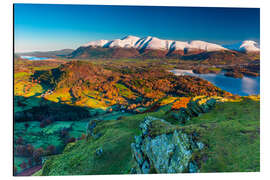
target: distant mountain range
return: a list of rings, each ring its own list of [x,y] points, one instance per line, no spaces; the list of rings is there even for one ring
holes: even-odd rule
[[[129,35],[121,39],[110,40],[102,40],[92,41],[79,47],[75,50],[71,49],[65,49],[45,52],[39,51],[24,53],[16,53],[16,55],[21,56],[51,57],[62,57],[74,59],[97,59],[102,58],[106,59],[123,58],[138,58],[142,59],[149,58],[166,58],[188,60],[206,60],[212,63],[226,63],[224,64],[233,63],[244,63],[250,60],[259,59],[259,55],[260,49],[258,44],[254,41],[248,40],[229,45],[221,45],[198,40],[190,41],[163,40],[156,37],[148,36],[144,38],[141,38]]]
[[[131,57],[140,58],[185,58],[185,56],[197,55],[201,56],[206,54],[212,54],[215,52],[230,54],[239,53],[246,54],[253,53],[258,54],[260,50],[257,43],[254,41],[249,40],[241,42],[236,44],[230,45],[225,46],[198,40],[188,42],[171,40],[165,40],[154,37],[148,36],[144,38],[140,38],[135,36],[126,36],[125,38],[108,41],[110,40],[102,40],[92,41],[86,44],[82,45],[66,57],[71,58],[127,58]]]
[[[65,56],[73,52],[75,50],[73,49],[60,49],[62,50],[48,51],[38,51],[30,52],[20,53],[16,53],[17,56],[29,56],[44,57],[52,57],[61,56]]]
[[[195,51],[200,50],[209,52],[209,51],[232,50],[243,51],[248,52],[255,51],[255,52],[260,50],[258,47],[256,42],[251,40],[243,41],[239,43],[231,45],[224,46],[216,44],[198,40],[191,41],[189,42],[169,40],[165,40],[154,37],[149,36],[144,38],[140,38],[135,36],[127,36],[121,39],[117,39],[110,41],[106,40],[102,40],[92,41],[84,45],[81,46],[83,47],[87,47],[91,46],[92,47],[115,48],[133,48],[141,50],[147,49],[158,50],[162,50],[175,51],[179,50],[184,51],[184,50],[191,51],[191,53],[194,49]]]

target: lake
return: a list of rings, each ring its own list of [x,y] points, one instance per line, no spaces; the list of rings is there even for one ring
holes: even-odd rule
[[[256,94],[260,94],[260,77],[246,76],[245,75],[242,79],[225,76],[224,77],[224,72],[222,72],[218,74],[196,74],[191,71],[193,70],[185,70],[176,69],[169,71],[177,75],[189,75],[199,77],[203,79],[207,80],[214,84],[216,86],[220,88],[233,94],[236,94],[242,96],[252,95]]]
[[[36,61],[41,60],[46,60],[51,59],[53,58],[46,57],[42,57],[28,56],[20,56],[21,58],[31,60],[38,60]]]

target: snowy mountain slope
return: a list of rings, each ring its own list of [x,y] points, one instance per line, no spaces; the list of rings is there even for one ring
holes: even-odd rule
[[[167,40],[160,39],[156,37],[146,36],[148,37],[141,38],[134,36],[127,36],[122,39],[116,39],[111,41],[105,40],[93,41],[86,44],[81,47],[85,47],[89,46],[94,47],[107,47],[114,48],[112,47],[127,48],[135,48],[141,50],[145,49],[162,50],[175,50],[194,49],[200,49],[206,51],[211,51],[226,50],[226,48],[216,44],[210,43],[203,41],[191,41],[190,43],[181,41]]]
[[[231,50],[246,52],[259,52],[260,50],[258,43],[254,41],[250,40],[246,40],[244,41],[230,45],[225,45],[223,46]]]
[[[156,37],[149,36],[142,38],[134,36],[129,35],[121,39],[117,39],[109,41],[107,40],[103,40],[93,41],[81,46],[82,47],[93,47],[116,48],[134,48],[138,50],[147,50],[145,49],[154,50],[160,50],[172,52],[173,51],[179,51],[177,50],[191,52],[195,51],[202,52],[202,51],[209,52],[215,51],[232,50],[244,52],[256,52],[260,51],[258,45],[255,41],[247,40],[236,44],[220,46],[220,45],[199,40],[195,40],[188,42],[182,41],[168,40],[160,39]]]
[[[82,47],[89,47],[87,46],[96,47],[102,47],[110,41],[106,40],[98,40],[96,41],[92,41],[88,43],[81,46]]]
[[[240,50],[243,50],[249,52],[253,52],[260,51],[259,47],[258,49],[258,45],[255,41],[247,40],[245,42],[244,40],[240,47]]]
[[[127,36],[122,39],[117,39],[112,41],[107,44],[107,47],[112,47],[110,48],[114,47],[129,48],[134,48],[136,43],[140,38],[135,36]]]
[[[227,49],[221,46],[216,44],[210,43],[203,41],[195,40],[197,41],[191,41],[190,44],[191,48],[204,50],[205,51],[214,51],[225,50]]]

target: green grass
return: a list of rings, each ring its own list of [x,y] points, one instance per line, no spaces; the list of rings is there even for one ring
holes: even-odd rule
[[[190,132],[194,131],[200,133],[200,140],[210,147],[205,149],[203,154],[209,158],[205,162],[201,162],[201,172],[241,172],[260,171],[260,133],[260,121],[259,113],[260,107],[259,102],[248,99],[245,99],[240,102],[229,102],[218,104],[215,109],[208,113],[192,119],[184,128],[185,131]]]
[[[209,69],[208,67],[209,70],[219,72],[223,69],[219,68],[210,67]]]
[[[117,83],[116,82],[115,87],[119,89],[119,95],[123,96],[128,98],[134,96],[134,93],[128,88],[124,85],[119,83]]]
[[[43,175],[71,175],[104,174],[111,174],[128,173],[129,167],[130,167],[129,162],[131,162],[131,157],[130,148],[129,144],[133,141],[134,130],[127,128],[129,127],[121,126],[121,122],[115,121],[111,121],[99,126],[102,130],[99,132],[103,135],[97,140],[91,139],[88,141],[82,140],[73,145],[70,151],[65,149],[65,153],[54,157],[47,161],[43,169]],[[96,148],[102,147],[104,153],[100,157],[95,154]]]
[[[14,79],[22,78],[26,77],[28,77],[32,74],[31,73],[23,72],[19,72],[14,74]]]
[[[35,172],[32,176],[42,176],[42,170],[38,170],[40,171]]]
[[[144,118],[147,114],[137,114],[139,115],[126,116],[119,120],[115,120],[101,121],[95,129],[96,132],[101,133],[102,136],[98,139],[91,139],[87,141],[83,140],[77,141],[70,150],[65,150],[65,153],[53,157],[49,160],[45,164],[42,175],[72,175],[95,174],[128,174],[132,164],[132,157],[131,152],[130,145],[134,140],[134,136],[140,134],[139,124]],[[150,113],[148,114],[156,117],[163,117],[167,109],[161,109],[157,112]],[[100,147],[104,148],[103,149],[104,153],[99,157],[95,154],[96,149]]]
[[[228,102],[220,103],[211,111],[194,118],[184,126],[179,124],[169,125],[156,122],[152,127],[156,131],[152,131],[155,135],[173,132],[175,129],[182,130],[187,133],[197,132],[199,135],[199,140],[208,145],[201,154],[196,154],[194,158],[200,161],[201,167],[201,172],[236,172],[259,171],[260,167],[259,160],[259,101],[254,101],[245,97],[244,100],[239,102]],[[134,136],[140,134],[139,123],[148,115],[169,120],[171,119],[165,114],[171,107],[168,105],[161,108],[156,112],[135,115],[124,117],[120,120],[113,120],[103,121],[95,128],[95,132],[101,133],[102,136],[98,139],[81,140],[74,143],[71,147],[67,148],[63,154],[57,155],[46,161],[41,175],[71,175],[94,174],[123,174],[128,173],[132,165],[132,158],[130,145],[134,140]],[[97,156],[95,152],[98,147],[102,147],[104,152],[101,156]],[[202,159],[206,156],[207,160]]]
[[[24,122],[21,123],[15,122],[14,131],[14,140],[18,139],[18,137],[22,136],[24,140],[25,144],[30,144],[34,146],[36,148],[40,148],[41,146],[44,150],[45,149],[50,145],[54,145],[57,149],[61,150],[63,147],[63,142],[59,136],[59,131],[63,128],[67,128],[72,126],[72,128],[69,132],[69,136],[72,137],[79,138],[83,134],[85,134],[87,125],[87,121],[79,121],[73,122],[69,121],[55,122],[44,128],[40,128],[40,123],[35,121],[31,121],[33,122],[28,122],[29,126],[27,130],[25,129]],[[14,156],[14,163],[15,165],[18,169],[20,172],[19,164],[21,164],[24,160],[26,163],[29,158],[17,157],[19,156]]]
[[[29,79],[32,74],[33,73],[23,72],[19,72],[14,74],[14,94],[17,95],[27,97],[34,96],[34,95],[42,93],[44,91],[41,85],[40,84],[31,82]]]

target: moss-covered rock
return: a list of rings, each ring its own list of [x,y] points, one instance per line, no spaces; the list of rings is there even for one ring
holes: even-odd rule
[[[180,131],[174,130],[171,128],[171,124],[161,119],[155,118],[148,115],[140,125],[141,130],[142,132],[141,136],[135,136],[135,143],[131,144],[132,153],[135,161],[135,166],[131,170],[132,173],[147,174],[153,169],[155,173],[180,173],[185,171],[192,172],[198,172],[198,169],[196,163],[192,161],[192,154],[195,149],[199,150],[204,147],[200,141],[200,148],[190,135],[185,134]],[[166,133],[155,136],[150,132],[157,126],[152,126],[152,122],[158,122],[168,127],[162,127],[172,131]]]
[[[194,98],[188,103],[186,108],[183,107],[178,110],[175,110],[170,113],[172,117],[176,120],[181,123],[185,123],[191,119],[193,117],[200,115],[201,113],[205,113],[212,109],[215,105],[216,103],[216,99],[212,98],[202,97],[198,97],[200,98]]]

